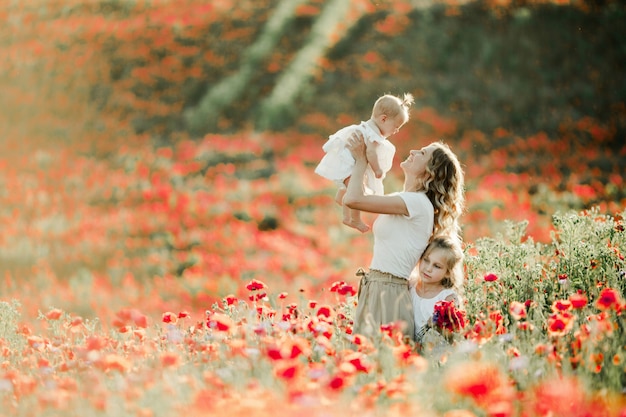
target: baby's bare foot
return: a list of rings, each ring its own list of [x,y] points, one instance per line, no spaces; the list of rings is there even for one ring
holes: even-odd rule
[[[349,219],[345,219],[344,218],[343,223],[348,226],[356,229],[362,233],[364,233],[370,230],[370,227],[366,224],[360,220]]]

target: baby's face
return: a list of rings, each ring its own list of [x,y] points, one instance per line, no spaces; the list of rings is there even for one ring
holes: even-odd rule
[[[383,137],[387,138],[398,132],[403,125],[404,125],[406,121],[402,114],[394,118],[384,116],[383,115],[379,121],[379,128]]]

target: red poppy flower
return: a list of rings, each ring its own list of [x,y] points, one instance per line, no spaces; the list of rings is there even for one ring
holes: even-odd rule
[[[229,295],[224,298],[225,301],[228,306],[234,305],[237,303],[238,299],[233,295]]]
[[[255,291],[260,290],[266,288],[266,286],[263,282],[256,280],[252,279],[246,286],[246,288],[250,291]]]
[[[493,282],[497,280],[498,280],[498,276],[492,273],[490,273],[484,276],[484,281],[489,282]]]
[[[462,311],[457,309],[453,301],[440,301],[435,304],[434,311],[433,322],[437,328],[446,330],[452,332],[458,331],[466,327],[465,313]]]
[[[292,380],[298,375],[299,371],[299,364],[296,362],[292,362],[291,361],[278,365],[274,368],[274,372],[277,377],[287,380]]]
[[[62,313],[62,310],[58,309],[54,308],[56,309],[52,309],[46,313],[46,318],[49,320],[57,320],[61,317]]]
[[[568,333],[572,328],[574,324],[574,320],[576,316],[568,312],[561,312],[553,314],[549,317],[548,322],[548,331],[551,336],[562,336]]]
[[[220,331],[224,332],[229,331],[233,326],[234,324],[231,318],[221,313],[213,313],[207,320],[207,327]]]
[[[602,310],[617,309],[620,304],[620,298],[619,294],[616,290],[609,288],[604,288],[601,292],[598,299],[596,303],[597,307]]]
[[[552,310],[555,311],[566,311],[571,309],[572,308],[572,304],[570,300],[555,300],[552,305]]]
[[[372,366],[364,360],[366,356],[359,352],[355,352],[348,355],[344,358],[344,363],[350,363],[354,368],[358,372],[368,373]]]
[[[345,385],[345,378],[342,376],[338,375],[331,378],[331,379],[328,384],[328,387],[333,390],[341,390]]]
[[[165,323],[176,323],[177,319],[177,317],[174,313],[170,312],[164,312],[162,316],[162,321]]]
[[[321,307],[317,310],[317,314],[315,314],[319,317],[325,317],[327,318],[331,316],[331,314],[332,310],[331,310],[330,306],[319,306]]]
[[[527,315],[526,309],[526,305],[523,303],[516,301],[512,301],[509,307],[509,311],[512,316],[515,320],[520,320],[526,317]]]
[[[580,292],[570,295],[569,300],[571,303],[573,308],[576,309],[580,309],[584,308],[587,304],[588,300],[586,296],[581,292]]]
[[[513,399],[514,393],[504,373],[500,371],[495,364],[490,363],[472,362],[468,361],[459,364],[449,369],[446,374],[445,379],[445,386],[447,390],[458,395],[470,398],[481,407],[488,408],[498,405],[503,407],[503,410],[509,408]],[[512,415],[508,413],[498,415]],[[496,415],[492,413],[488,415]]]

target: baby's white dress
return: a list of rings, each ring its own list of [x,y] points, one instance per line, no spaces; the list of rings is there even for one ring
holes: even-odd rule
[[[343,128],[331,135],[323,147],[325,154],[315,170],[316,173],[326,178],[335,182],[338,186],[343,187],[343,181],[351,175],[355,161],[350,152],[346,147],[347,141],[351,134],[355,130],[359,130],[363,135],[367,144],[373,142],[379,142],[378,146],[379,164],[383,174],[381,178],[376,178],[371,166],[368,164],[364,179],[365,190],[367,194],[371,194],[384,195],[383,180],[387,172],[391,169],[396,149],[394,145],[366,122],[361,122],[360,124],[351,125]]]

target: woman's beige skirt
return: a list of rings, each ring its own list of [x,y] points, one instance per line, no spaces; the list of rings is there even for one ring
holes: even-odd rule
[[[391,274],[375,270],[367,272],[359,270],[356,275],[362,275],[359,285],[358,294],[358,302],[354,319],[353,333],[371,337],[379,333],[381,325],[397,322],[401,322],[402,330],[404,335],[414,341],[414,314],[408,286],[408,280]]]

